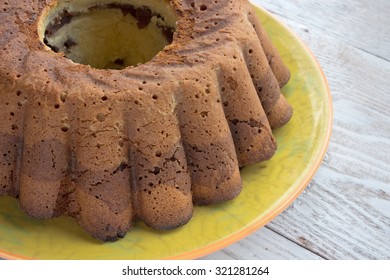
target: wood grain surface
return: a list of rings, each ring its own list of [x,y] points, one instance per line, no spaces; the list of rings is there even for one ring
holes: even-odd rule
[[[321,1],[315,0],[253,0],[253,4],[258,4],[272,13],[298,35],[312,51],[318,60],[328,80],[333,97],[334,117],[333,133],[325,159],[310,184],[292,205],[266,226],[250,236],[220,251],[204,257],[205,259],[390,259],[390,86],[390,1],[386,0],[371,1],[365,0]]]

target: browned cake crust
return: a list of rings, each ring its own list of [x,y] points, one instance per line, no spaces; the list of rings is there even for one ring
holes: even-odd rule
[[[39,18],[48,1],[0,0],[0,195],[11,195],[19,198],[20,206],[27,214],[41,219],[66,214],[73,216],[94,237],[104,240],[114,240],[125,235],[137,218],[155,229],[170,229],[183,225],[192,217],[193,203],[204,205],[228,200],[237,196],[242,188],[239,168],[249,164],[269,159],[277,149],[271,128],[282,126],[291,118],[292,109],[280,92],[280,87],[288,82],[289,73],[246,0],[226,1],[176,0],[170,2],[178,16],[177,29],[173,37],[173,42],[148,63],[120,70],[101,70],[75,63],[45,46],[37,33]]]

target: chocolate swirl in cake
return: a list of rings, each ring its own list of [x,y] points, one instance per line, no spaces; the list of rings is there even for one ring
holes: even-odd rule
[[[77,39],[70,33],[65,40],[61,40],[61,44],[51,39],[55,36],[65,27],[81,17],[87,17],[94,12],[99,11],[120,10],[123,17],[131,16],[135,19],[138,30],[146,29],[152,22],[152,17],[157,19],[153,22],[167,42],[167,44],[171,44],[173,40],[173,35],[176,29],[165,23],[164,16],[156,12],[154,12],[146,6],[136,7],[130,4],[111,3],[109,4],[101,4],[92,6],[84,11],[71,11],[64,9],[51,20],[46,27],[43,42],[55,52],[62,52],[66,55],[76,62],[84,63],[82,59],[77,56],[77,58],[73,59],[71,53],[73,48],[79,44],[78,40],[84,40],[84,38]],[[103,67],[92,65],[91,66],[99,68],[114,68],[121,69],[136,63],[126,62],[126,57],[118,57]],[[87,61],[85,64],[89,64]]]

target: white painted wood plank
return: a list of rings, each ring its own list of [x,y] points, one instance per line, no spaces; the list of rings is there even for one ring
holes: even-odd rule
[[[390,1],[386,0],[377,0],[373,1],[361,0],[329,0],[325,1],[311,0],[252,0],[252,2],[258,4],[281,17],[295,21],[303,25],[308,29],[315,29],[325,34],[332,36],[339,41],[346,43],[386,59],[390,61]],[[321,35],[317,38],[321,40]]]
[[[301,196],[294,205],[269,225],[274,230],[312,250],[330,259],[390,259],[390,116],[389,112],[390,94],[388,83],[390,76],[390,63],[367,53],[336,39],[331,35],[324,35],[320,29],[312,28],[308,29],[299,23],[285,19],[288,24],[296,30],[317,56],[327,76],[334,99],[334,128],[327,158],[312,183],[312,187]]]
[[[202,258],[203,260],[212,259],[210,260],[233,259],[249,260],[260,259],[274,260],[283,259],[321,259],[321,257],[296,244],[267,228],[262,228],[262,229],[251,235],[247,238],[234,244],[223,250]]]
[[[271,222],[268,226],[305,247],[329,259],[390,259],[390,238],[390,194],[390,190],[381,184],[375,192],[364,184],[358,183],[349,177],[335,171],[331,172],[324,167],[317,177],[321,178],[321,183],[315,180],[312,183],[310,188],[284,213]],[[323,179],[324,174],[329,180]]]

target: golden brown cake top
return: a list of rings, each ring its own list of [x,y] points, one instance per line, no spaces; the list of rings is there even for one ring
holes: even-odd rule
[[[170,1],[140,1],[136,0],[30,1],[28,6],[23,1],[10,0],[0,2],[0,119],[0,154],[6,154],[0,165],[2,193],[19,196],[21,208],[33,217],[46,218],[66,213],[75,217],[82,226],[95,237],[105,240],[113,240],[126,234],[136,218],[155,228],[174,228],[187,222],[191,218],[193,204],[209,204],[234,198],[242,188],[239,167],[270,158],[275,153],[276,143],[270,128],[283,125],[291,116],[291,108],[280,93],[280,86],[287,82],[289,74],[253,12],[248,1]],[[125,65],[124,69],[100,69],[71,61],[89,48],[80,48],[84,33],[74,33],[73,25],[90,13],[97,17],[107,9],[125,21],[166,41],[167,45],[150,60],[139,65],[126,67],[124,57],[110,58],[114,65]],[[172,42],[161,35],[170,28],[174,28]],[[85,26],[91,26],[89,17]]]

